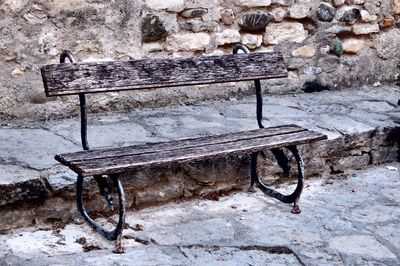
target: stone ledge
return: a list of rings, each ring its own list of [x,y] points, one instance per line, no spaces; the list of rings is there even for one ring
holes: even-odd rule
[[[387,87],[376,88],[307,94],[275,96],[268,95],[264,96],[264,125],[269,126],[294,123],[329,135],[327,141],[300,147],[305,162],[307,177],[341,174],[350,169],[360,169],[373,165],[396,161],[399,157],[400,110],[397,105],[398,89]],[[76,175],[53,160],[54,153],[79,150],[78,137],[71,129],[77,129],[78,119],[63,119],[65,120],[40,122],[28,125],[26,123],[0,126],[0,137],[5,147],[0,154],[0,229],[5,230],[34,223],[58,220],[71,221],[76,218],[75,185]],[[108,114],[100,116],[96,114],[89,117],[89,139],[94,141],[89,144],[99,147],[110,145],[131,145],[144,142],[155,142],[211,134],[218,134],[255,128],[254,108],[255,104],[253,97],[219,102],[200,103],[192,106],[178,106],[163,108],[138,110],[127,114]],[[151,169],[122,176],[127,194],[127,206],[131,209],[173,200],[205,196],[213,192],[247,188],[249,180],[249,157],[244,155],[223,160],[192,163]],[[260,160],[259,170],[266,183],[278,184],[286,180],[279,179],[279,170],[271,155],[266,151],[266,158]],[[104,202],[93,193],[87,196],[87,209],[104,207]],[[88,179],[88,185],[86,192],[96,190],[96,184]],[[39,136],[44,132],[51,145],[43,146],[43,139]],[[129,134],[123,132],[129,132],[135,135],[135,140],[129,140]],[[11,131],[13,137],[7,137]],[[100,132],[107,132],[107,136]],[[33,138],[29,137],[33,132]]]
[[[242,155],[216,161],[208,161],[154,168],[132,173],[125,174],[120,178],[124,184],[128,209],[134,209],[174,200],[202,197],[207,197],[211,194],[219,191],[246,190],[249,184],[250,165],[248,156]],[[2,231],[34,223],[58,220],[65,222],[72,222],[76,218],[75,183],[74,175],[67,175],[59,173],[42,179],[29,179],[12,183],[0,185],[0,227]],[[305,164],[306,178],[340,174],[350,169],[363,169],[372,165],[396,161],[399,155],[399,140],[392,137],[400,134],[400,126],[381,130],[373,130],[368,133],[348,135],[323,142],[300,146]],[[274,185],[294,180],[296,178],[284,179],[280,178],[280,171],[270,154],[266,152],[265,157],[260,155],[259,170],[265,182]],[[85,189],[88,210],[106,210],[104,201],[97,194],[97,187],[93,180],[88,180]],[[296,169],[292,158],[291,158],[292,169]]]

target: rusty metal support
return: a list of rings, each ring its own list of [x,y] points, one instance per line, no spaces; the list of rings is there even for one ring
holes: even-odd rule
[[[86,211],[83,204],[83,182],[84,176],[78,175],[77,183],[76,187],[77,199],[77,207],[80,213],[91,228],[109,240],[114,240],[118,241],[121,237],[125,220],[125,197],[122,185],[117,176],[111,176],[113,184],[116,189],[119,199],[119,219],[115,229],[110,231],[105,229],[99,224],[92,219]]]
[[[291,195],[284,195],[277,191],[273,189],[267,187],[259,178],[257,171],[257,162],[258,152],[252,153],[251,156],[251,183],[249,191],[254,192],[254,185],[258,187],[263,193],[267,195],[275,198],[285,203],[295,203],[291,212],[298,215],[301,211],[299,206],[299,202],[301,194],[303,190],[304,182],[304,164],[302,159],[296,146],[291,146],[286,148],[291,151],[294,156],[297,163],[298,171],[298,182],[296,188]]]
[[[116,240],[116,252],[119,253],[123,252],[123,248],[121,242],[121,237],[125,216],[125,197],[121,182],[118,180],[117,176],[111,176],[113,186],[115,187],[119,197],[119,220],[115,229],[111,231],[106,230],[90,218],[83,205],[82,195],[83,189],[83,176],[78,175],[76,191],[77,195],[77,206],[79,211],[87,223],[96,231],[109,240]],[[87,116],[86,99],[84,93],[80,93],[79,96],[81,128],[81,142],[83,150],[89,150],[87,131]],[[112,190],[112,186],[110,186],[107,176],[98,175],[94,177],[98,185],[101,194],[106,200],[109,207],[113,210],[113,199],[111,195]],[[67,58],[71,63],[75,63],[76,61],[72,53],[67,50],[63,50],[60,56],[60,63],[66,63]]]
[[[256,96],[256,114],[258,126],[260,128],[264,128],[264,126],[262,122],[263,114],[263,104],[261,87],[261,83],[259,79],[255,79],[257,80],[254,80]],[[289,164],[289,161],[282,149],[278,148],[274,149],[270,149],[276,159],[278,164],[281,168],[286,176],[290,176],[291,174],[291,168]],[[243,51],[245,54],[250,53],[250,51],[248,47],[243,44],[239,43],[234,46],[233,50],[233,54],[237,54],[239,50]]]

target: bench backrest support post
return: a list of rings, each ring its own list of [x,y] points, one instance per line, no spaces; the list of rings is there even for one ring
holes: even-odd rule
[[[79,94],[80,108],[81,128],[81,140],[82,146],[84,150],[89,150],[89,147],[87,137],[87,120],[86,101],[85,94],[81,93]]]
[[[89,150],[89,147],[87,137],[87,119],[86,104],[86,100],[84,92],[79,94],[80,108],[81,128],[81,141],[83,149],[84,150]],[[68,58],[71,63],[75,63],[76,61],[73,55],[70,51],[66,50],[63,50],[60,56],[60,63],[62,64],[66,62],[64,61]]]
[[[259,128],[264,128],[263,124],[262,123],[262,112],[263,104],[261,90],[261,84],[259,79],[255,79],[254,81],[255,85],[256,95],[256,111],[257,121]],[[240,44],[236,44],[233,49],[233,54],[237,54],[239,50],[240,50],[247,54],[251,52],[250,51],[248,47],[243,44],[239,43]]]

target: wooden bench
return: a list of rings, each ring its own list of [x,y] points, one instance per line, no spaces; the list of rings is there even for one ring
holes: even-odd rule
[[[66,50],[62,53],[60,62],[65,64],[46,65],[40,68],[47,96],[79,95],[81,115],[81,134],[83,151],[56,155],[56,160],[67,166],[78,174],[77,185],[77,203],[79,211],[91,227],[110,240],[120,240],[124,221],[124,195],[121,183],[118,179],[119,173],[162,165],[215,158],[223,158],[237,154],[249,154],[251,158],[251,191],[256,186],[266,194],[287,203],[294,203],[292,213],[300,213],[299,201],[303,186],[304,173],[302,160],[295,145],[303,144],[326,139],[325,135],[294,125],[287,125],[265,128],[262,123],[262,101],[260,79],[287,77],[287,70],[280,53],[250,53],[244,45],[236,44],[232,55],[206,56],[188,58],[122,61],[87,63],[75,63],[72,54]],[[151,89],[166,87],[245,81],[255,80],[256,113],[259,129],[222,135],[202,137],[161,143],[104,149],[89,150],[87,139],[87,127],[85,94],[117,91]],[[112,179],[119,196],[119,220],[115,230],[107,231],[94,221],[85,211],[82,200],[82,188],[83,178],[92,176],[98,181],[101,193],[112,204],[106,175]],[[258,152],[271,149],[284,173],[290,176],[290,166],[282,147],[289,148],[297,162],[298,172],[298,185],[291,195],[284,195],[265,186],[259,178],[256,169]],[[71,63],[64,63],[67,57]],[[245,53],[238,54],[239,49]]]

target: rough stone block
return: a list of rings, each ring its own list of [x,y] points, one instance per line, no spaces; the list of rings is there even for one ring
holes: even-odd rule
[[[179,12],[183,10],[185,6],[185,1],[183,0],[165,0],[161,1],[157,0],[146,0],[145,2],[148,7],[155,10],[166,10],[170,11]]]
[[[378,17],[376,16],[378,15],[372,15],[366,10],[361,10],[360,15],[361,13],[361,20],[364,22],[372,22],[376,21]]]
[[[343,172],[347,169],[360,169],[364,168],[368,165],[370,161],[370,157],[367,153],[363,155],[359,156],[353,156],[345,157],[341,158],[332,164],[332,168],[334,172]]]
[[[264,30],[267,25],[269,22],[269,15],[263,12],[254,12],[252,13],[246,14],[242,16],[238,23],[239,23],[239,25],[243,30],[254,31]]]
[[[315,54],[315,49],[312,47],[308,45],[306,45],[298,48],[292,52],[292,55],[296,57],[302,57],[309,58],[314,56]]]
[[[25,8],[29,1],[30,0],[4,0],[0,5],[0,9],[2,4],[3,4],[9,8],[12,12],[16,13],[20,11],[24,8]]]
[[[380,58],[385,59],[396,58],[400,57],[400,52],[398,40],[400,39],[400,29],[392,29],[390,30],[385,32],[381,32],[374,41],[374,46]]]
[[[283,42],[290,42],[301,43],[308,37],[308,32],[304,28],[303,24],[295,22],[284,22],[280,23],[275,23],[269,24],[266,28],[266,32],[264,35],[264,44],[268,45],[269,44],[277,44]]]
[[[265,7],[271,5],[271,0],[235,0],[235,4],[239,6],[252,7]]]
[[[241,38],[239,31],[231,29],[225,29],[225,30],[221,32],[216,34],[216,42],[218,45],[222,45],[239,42]]]
[[[199,32],[214,32],[218,27],[218,23],[214,21],[203,21],[195,19],[191,19],[193,20],[190,20],[182,22],[179,24],[182,30],[191,31],[196,33]]]
[[[332,1],[334,6],[337,7],[343,5],[345,2],[345,0],[334,0]]]
[[[317,16],[317,18],[321,21],[326,22],[330,22],[334,19],[335,13],[335,9],[330,5],[325,3],[321,3],[316,12]]]
[[[365,2],[365,0],[347,0],[347,3],[351,5],[363,5]]]
[[[0,205],[4,205],[12,203],[23,200],[27,200],[36,198],[40,198],[47,197],[49,193],[43,180],[39,178],[35,179],[30,179],[28,177],[26,181],[20,182],[14,182],[7,184],[0,184]]]
[[[270,13],[270,14],[275,22],[279,22],[283,21],[287,14],[287,11],[285,9],[281,8],[277,8],[273,9]]]
[[[362,35],[366,34],[377,33],[380,31],[379,26],[378,24],[357,24],[353,25],[353,32],[357,35]]]
[[[361,14],[360,9],[352,7],[346,6],[344,6],[337,10],[337,11],[335,16],[338,21],[344,22],[352,24],[356,22],[361,16]]]
[[[295,1],[293,0],[272,0],[271,3],[274,4],[284,6],[289,6],[293,5]]]
[[[379,164],[396,161],[399,157],[400,159],[400,148],[398,147],[379,147],[378,149],[374,150],[371,151],[371,156],[373,165],[374,164]]]
[[[248,34],[243,34],[241,38],[241,42],[247,46],[251,49],[253,49],[261,46],[262,44],[262,35]]]
[[[313,66],[308,66],[303,68],[303,73],[306,74],[318,74],[322,73],[322,68]]]
[[[352,31],[352,27],[350,26],[338,25],[334,25],[324,31],[327,33],[340,34],[348,33],[351,33]]]
[[[312,7],[312,3],[309,2],[311,1],[302,1],[293,5],[289,8],[289,17],[291,18],[298,19],[302,19],[308,16],[310,13]]]
[[[171,51],[200,51],[205,50],[211,39],[209,34],[205,33],[177,33],[179,34],[175,34],[168,36],[166,41],[167,45],[167,49]]]
[[[206,14],[208,13],[208,9],[204,8],[189,8],[191,9],[186,9],[181,12],[180,15],[181,16],[186,18],[190,18],[201,17]]]
[[[343,45],[344,52],[349,53],[353,53],[351,54],[357,53],[365,47],[365,40],[355,39],[351,38],[353,39],[347,39],[342,42],[342,47]]]
[[[235,20],[235,15],[233,10],[231,9],[225,9],[220,12],[221,20],[225,25],[229,26],[233,24]]]
[[[164,24],[160,19],[158,16],[151,15],[147,15],[146,17],[142,19],[141,27],[142,39],[144,42],[148,42],[160,40],[166,37],[167,33],[167,31]]]
[[[393,5],[393,10],[395,14],[399,15],[400,13],[400,0],[394,0]]]

